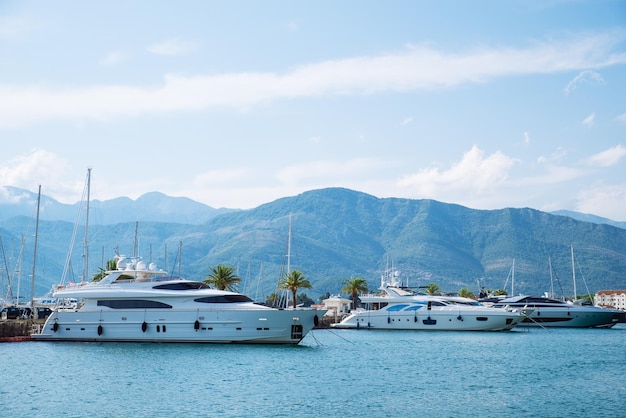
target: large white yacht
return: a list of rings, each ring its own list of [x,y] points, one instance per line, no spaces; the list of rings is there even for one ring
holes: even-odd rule
[[[619,320],[621,311],[613,309],[603,308],[591,305],[584,305],[566,302],[553,298],[522,295],[509,298],[503,299],[494,304],[493,307],[526,307],[532,309],[532,313],[519,324],[521,326],[554,327],[587,328],[609,328],[615,325]]]
[[[411,289],[391,284],[383,280],[381,284],[381,294],[360,295],[361,302],[364,307],[351,311],[351,314],[339,323],[330,325],[335,328],[397,330],[467,331],[499,331],[510,330],[524,319],[529,312],[525,309],[497,308],[486,307],[471,299],[458,297],[438,296],[417,293]]]
[[[304,309],[278,309],[256,303],[243,294],[213,289],[204,283],[170,276],[152,264],[148,266],[140,260],[119,260],[116,270],[109,271],[101,281],[58,287],[52,295],[61,302],[48,318],[41,332],[32,336],[34,340],[57,341],[194,342],[199,343],[245,343],[298,344],[324,314],[326,310]],[[80,302],[77,306],[63,304],[67,300]]]

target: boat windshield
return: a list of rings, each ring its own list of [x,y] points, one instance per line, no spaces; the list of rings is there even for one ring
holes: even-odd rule
[[[184,282],[180,282],[170,283],[153,286],[153,289],[164,290],[191,290],[211,288],[207,284],[200,282],[182,281]]]

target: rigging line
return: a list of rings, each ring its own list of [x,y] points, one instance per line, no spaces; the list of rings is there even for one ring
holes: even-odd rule
[[[79,223],[81,216],[83,208],[85,204],[84,200],[87,193],[88,185],[86,181],[83,191],[75,223],[74,228],[69,247],[66,257],[64,268],[61,279],[61,284],[65,284],[66,277],[68,273],[71,263],[72,252],[74,244],[77,234]]]
[[[12,281],[11,276],[9,270],[8,262],[6,256],[5,248],[3,243],[1,235],[0,236],[0,247],[2,254],[3,258],[3,262],[5,266],[5,270],[7,277],[7,291],[6,295],[4,299],[6,300],[6,298],[11,297],[12,299]]]
[[[548,332],[552,332],[551,331],[549,328],[545,327],[538,322],[536,321],[528,315],[524,315],[524,316],[537,325],[543,329]]]
[[[318,340],[314,334],[313,330],[312,329],[309,333],[309,336],[310,334],[313,339],[314,339],[318,346],[324,346],[324,344],[323,344]]]
[[[580,266],[580,264],[576,259],[576,266],[577,266],[584,285],[586,289],[587,293],[587,295],[591,296],[591,293],[588,287],[586,282],[585,277]]]
[[[352,344],[356,344],[354,342],[349,340],[344,337],[341,336],[329,329],[326,329],[324,330]]]

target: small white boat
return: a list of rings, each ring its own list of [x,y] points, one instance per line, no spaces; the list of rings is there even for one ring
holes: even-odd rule
[[[298,344],[317,323],[326,311],[311,309],[279,309],[259,304],[242,294],[214,289],[202,282],[167,276],[166,272],[157,269],[155,265],[146,266],[144,262],[136,260],[119,260],[116,270],[109,271],[101,281],[84,283],[57,288],[53,295],[60,303],[48,318],[41,333],[31,335],[34,340],[49,341],[107,341],[132,342],[245,343]],[[80,302],[78,306],[62,303],[67,300]]]
[[[518,325],[522,326],[586,328],[609,328],[615,325],[619,320],[621,311],[614,309],[603,308],[591,305],[585,305],[570,303],[547,297],[521,296],[517,296],[501,300],[493,305],[494,308],[507,306],[515,308],[524,307],[528,307],[534,311]]]
[[[366,307],[353,310],[349,316],[339,323],[330,325],[335,328],[393,330],[465,331],[503,331],[510,330],[524,319],[529,312],[525,309],[497,308],[486,307],[471,299],[456,297],[438,296],[419,294],[407,288],[393,286],[383,283],[381,289],[383,293],[379,295],[360,295],[361,303]]]

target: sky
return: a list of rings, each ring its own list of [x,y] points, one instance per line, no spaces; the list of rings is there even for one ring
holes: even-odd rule
[[[103,200],[124,196],[134,199],[152,191],[186,197],[216,208],[249,208],[314,189],[339,186],[386,198],[433,199],[477,209],[529,207],[545,211],[572,210],[626,222],[626,1],[593,0],[395,1],[183,1],[24,1],[0,0],[0,185],[38,191],[67,204],[81,201],[87,170],[91,169],[91,198]],[[0,186],[0,202],[15,198]]]

